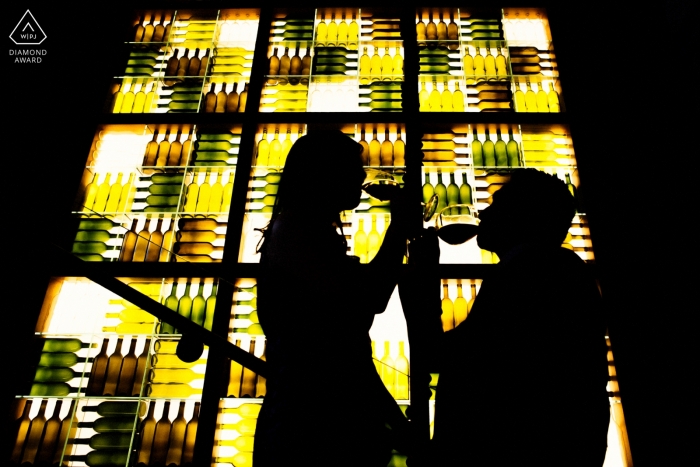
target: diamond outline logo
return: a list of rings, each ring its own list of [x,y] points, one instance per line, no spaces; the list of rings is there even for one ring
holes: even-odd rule
[[[45,33],[30,11],[29,9],[28,9],[13,30],[9,37],[16,45],[40,45],[47,37]],[[13,37],[16,32],[25,33],[28,27],[36,35],[42,38],[39,41],[38,37],[34,42],[19,42]],[[20,26],[24,26],[19,31]],[[33,22],[34,26],[31,26]]]

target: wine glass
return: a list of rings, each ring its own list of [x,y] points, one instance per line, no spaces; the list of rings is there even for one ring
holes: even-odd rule
[[[441,210],[436,220],[437,236],[447,243],[453,245],[458,245],[466,242],[477,235],[479,221],[477,214],[473,205],[465,204],[454,204]]]
[[[362,186],[363,191],[372,197],[381,201],[389,201],[399,194],[401,188],[399,183],[391,173],[377,169],[365,169],[367,175],[365,182]],[[432,218],[436,211],[438,204],[438,195],[434,194],[427,203],[420,203],[423,207],[423,221],[427,222]]]

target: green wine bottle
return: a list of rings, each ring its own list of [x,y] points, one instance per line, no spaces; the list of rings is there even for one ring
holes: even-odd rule
[[[138,452],[138,458],[137,463],[145,465],[149,465],[150,457],[155,433],[156,421],[154,414],[156,404],[153,400],[150,404],[146,418],[141,422],[140,431],[140,448]],[[133,419],[132,421],[132,427],[133,425]]]
[[[177,287],[177,283],[172,283],[171,294],[165,299],[164,304],[166,307],[174,311],[178,311],[178,299],[176,295]],[[166,322],[162,322],[161,327],[161,334],[175,334],[175,329],[171,324]]]
[[[204,287],[204,280],[201,280],[198,287],[198,291],[196,296],[192,301],[192,306],[191,317],[192,321],[201,326],[204,324],[206,312],[206,302],[203,295]]]
[[[516,167],[520,166],[520,152],[518,143],[515,141],[511,127],[508,131],[509,135],[509,140],[506,145],[506,149],[508,161],[508,166],[512,167]]]
[[[184,417],[185,401],[181,401],[180,403],[177,417],[172,422],[165,465],[180,465],[182,457],[186,432],[187,423]]]
[[[477,129],[474,126],[473,130],[472,151],[473,167],[483,167],[484,163],[483,146],[481,142],[478,138]]]
[[[455,176],[454,172],[450,174],[450,182],[448,186],[446,191],[447,201],[447,206],[453,206],[460,203],[460,198],[459,200],[460,191],[455,181]],[[450,211],[451,214],[455,215],[459,213],[459,209],[453,207]]]
[[[483,144],[483,156],[484,166],[489,167],[495,167],[496,165],[495,144],[491,141],[488,128],[485,131],[485,140]]]
[[[442,178],[442,174],[440,170],[437,170],[437,176],[438,182],[435,186],[435,192],[438,196],[438,202],[437,213],[441,212],[447,205],[447,189],[443,182]]]
[[[502,139],[500,127],[497,130],[497,140],[495,144],[495,148],[496,164],[497,167],[509,167],[509,161],[506,144]]]

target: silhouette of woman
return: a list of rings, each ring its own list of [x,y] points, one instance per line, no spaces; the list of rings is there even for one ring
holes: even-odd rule
[[[406,420],[382,383],[372,362],[369,331],[375,314],[383,312],[396,284],[405,248],[403,202],[392,204],[392,220],[380,250],[370,265],[361,267],[357,257],[347,255],[347,243],[342,233],[341,212],[358,206],[365,174],[361,159],[361,146],[339,131],[320,131],[300,137],[290,150],[281,179],[271,220],[264,230],[260,247],[262,274],[259,280],[258,310],[260,322],[268,340],[266,356],[271,373],[267,381],[267,392],[258,421],[255,438],[254,465],[260,467],[285,465],[295,458],[304,466],[387,466],[393,441],[406,431]]]

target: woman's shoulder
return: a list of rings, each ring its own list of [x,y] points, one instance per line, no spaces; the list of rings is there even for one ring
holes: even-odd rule
[[[308,215],[299,215],[282,213],[274,221],[267,230],[263,246],[264,254],[267,258],[294,260],[314,262],[316,260],[326,260],[346,256],[345,245],[342,238],[331,225],[319,222]]]

